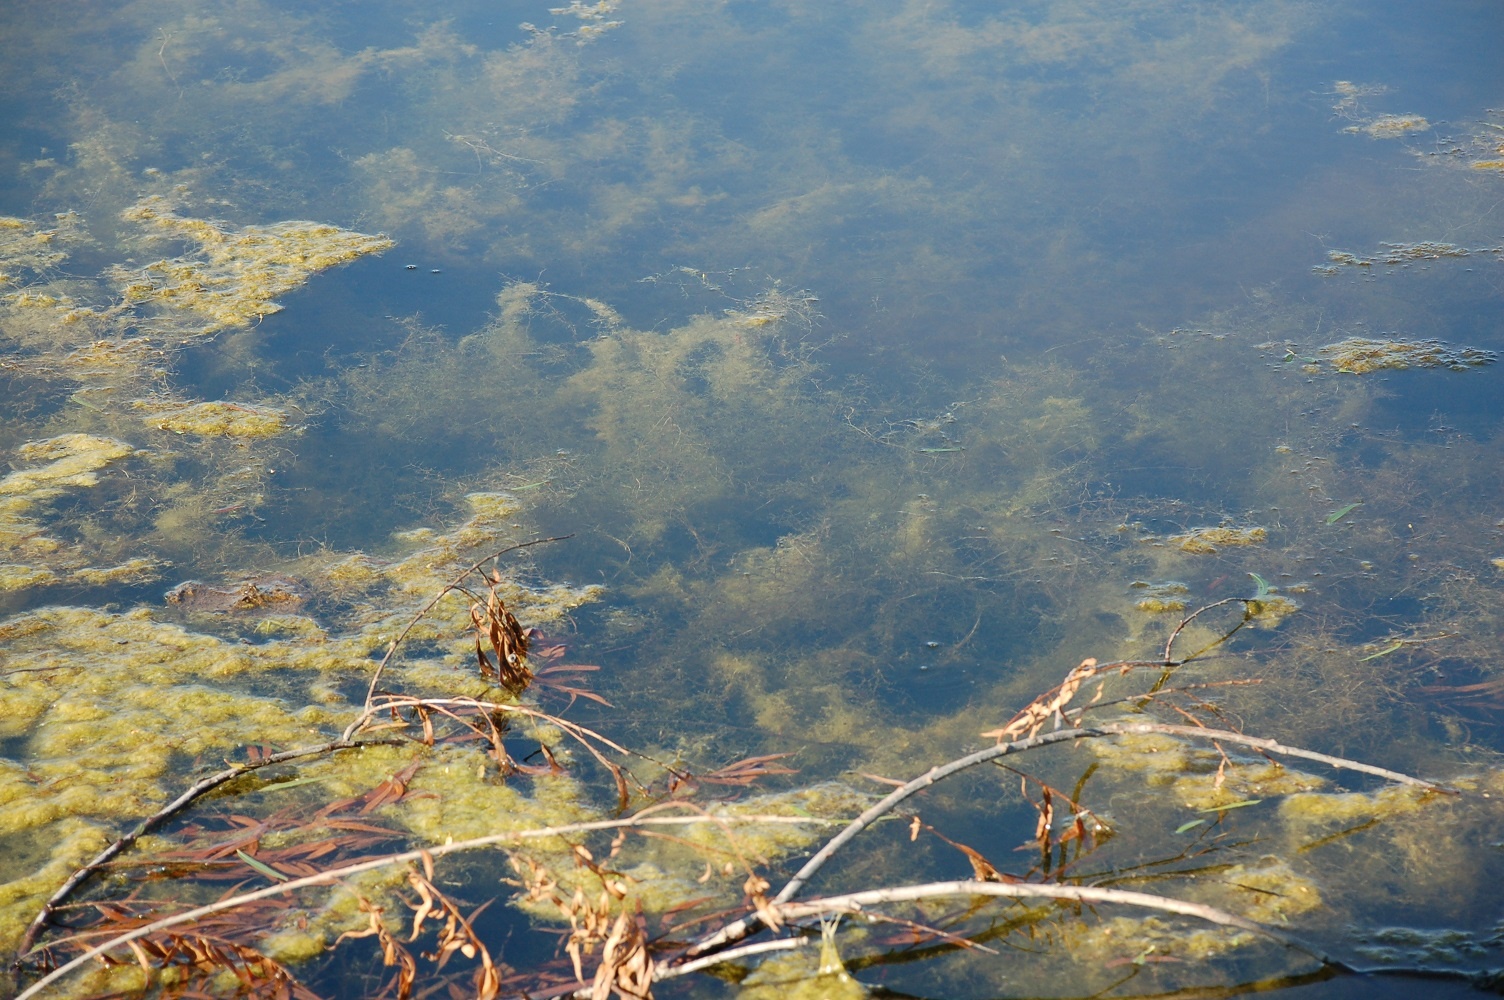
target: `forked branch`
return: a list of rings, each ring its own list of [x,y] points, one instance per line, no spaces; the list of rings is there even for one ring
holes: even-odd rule
[[[930,769],[900,787],[868,809],[830,840],[790,879],[771,902],[776,906],[789,902],[840,849],[906,799],[964,770],[1012,754],[1016,754],[1063,742],[1116,736],[1156,733],[1246,745],[1267,752],[1319,761],[1334,767],[1353,770],[1436,792],[1456,794],[1453,790],[1433,782],[1348,759],[1326,755],[1230,731],[1152,723],[1126,723],[1064,729],[996,745]],[[692,959],[741,940],[764,924],[757,913],[752,913],[693,944],[685,954]]]

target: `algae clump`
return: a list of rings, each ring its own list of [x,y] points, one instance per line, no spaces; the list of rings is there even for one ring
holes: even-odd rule
[[[1183,551],[1196,554],[1210,554],[1219,552],[1223,548],[1251,546],[1264,543],[1267,539],[1267,529],[1257,526],[1239,527],[1225,526],[1195,528],[1180,534],[1171,536],[1165,541]]]
[[[1414,114],[1382,114],[1365,124],[1350,127],[1344,131],[1353,132],[1360,132],[1374,138],[1396,138],[1411,133],[1429,130],[1431,126],[1430,122],[1422,116]]]
[[[1437,340],[1381,340],[1365,338],[1352,338],[1320,348],[1320,352],[1339,373],[1366,374],[1379,370],[1417,368],[1444,368],[1456,371],[1469,371],[1497,362],[1497,356],[1494,352],[1472,348],[1454,348]]]
[[[0,557],[27,559],[28,563],[10,564],[0,576],[0,589],[18,589],[52,582],[60,571],[82,568],[77,549],[45,534],[43,526],[34,519],[35,509],[62,496],[70,489],[98,486],[100,470],[135,453],[136,449],[122,441],[89,434],[71,433],[44,440],[28,442],[15,451],[20,460],[39,464],[14,470],[0,480]]]
[[[271,407],[218,401],[183,404],[157,400],[138,400],[132,406],[147,413],[142,420],[149,426],[179,434],[239,438],[260,438],[273,437],[287,429],[288,417],[285,412]]]
[[[147,303],[192,314],[195,334],[203,335],[228,327],[243,326],[283,309],[274,298],[298,287],[316,272],[395,246],[395,241],[382,235],[367,235],[316,222],[292,221],[237,229],[227,224],[179,215],[167,199],[152,194],[124,211],[121,219],[141,225],[151,240],[175,239],[194,246],[188,254],[157,261],[134,270],[116,264],[106,272],[129,303]]]

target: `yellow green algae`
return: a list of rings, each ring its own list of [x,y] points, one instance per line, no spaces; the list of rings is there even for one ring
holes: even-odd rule
[[[1147,614],[1154,615],[1182,612],[1186,610],[1189,587],[1185,584],[1178,581],[1169,581],[1154,583],[1143,581],[1135,581],[1129,585],[1135,592],[1135,608]]]
[[[1471,348],[1458,348],[1433,340],[1380,340],[1364,338],[1352,338],[1320,348],[1319,352],[1339,373],[1366,374],[1379,370],[1417,368],[1444,368],[1456,371],[1469,371],[1494,363],[1498,358],[1493,352]]]
[[[349,605],[346,630],[332,635],[310,619],[290,615],[262,621],[255,630],[271,638],[249,645],[164,622],[147,609],[115,615],[83,608],[43,608],[0,624],[5,650],[3,676],[11,735],[25,738],[28,767],[9,774],[5,833],[41,832],[63,822],[87,822],[102,840],[118,816],[142,816],[171,795],[177,760],[230,755],[245,742],[283,746],[316,743],[343,725],[355,708],[319,680],[325,672],[360,682],[388,637],[480,549],[494,549],[521,506],[505,493],[476,493],[467,498],[471,516],[449,531],[419,530],[399,533],[397,540],[410,554],[386,560],[338,553],[303,563],[303,572],[336,585]],[[568,774],[538,778],[529,790],[496,779],[493,768],[468,749],[435,754],[415,779],[410,800],[377,814],[426,843],[597,818],[600,808]],[[468,599],[458,595],[436,607],[409,641],[440,641],[453,650],[442,661],[400,660],[389,673],[390,682],[430,694],[476,690],[469,671],[455,670],[467,657],[462,630]],[[406,762],[412,751],[374,748],[321,765],[320,795],[359,794]],[[698,852],[674,847],[665,861],[638,860],[631,897],[654,909],[670,907],[698,888],[692,880],[677,880],[662,863],[683,869]],[[313,955],[361,920],[353,905],[327,908],[308,929],[285,932],[268,943],[276,955]],[[526,588],[514,583],[502,589],[510,605],[529,622],[542,624],[600,593],[598,588]],[[822,786],[782,798],[754,800],[738,808],[785,814],[844,814],[862,801],[836,786]],[[808,846],[820,828],[734,828],[729,852],[769,858]],[[12,901],[3,924],[11,941],[38,904],[37,890],[53,883],[41,872],[10,883]],[[252,695],[241,689],[247,681],[293,688],[278,696]],[[713,834],[692,838],[712,857],[729,856]],[[574,757],[555,732],[547,738],[563,762]],[[565,884],[585,886],[589,878],[569,864]]]
[[[1504,132],[1504,115],[1497,107],[1484,110],[1480,118],[1448,124],[1457,131],[1445,137],[1436,149],[1425,151],[1416,150],[1414,154],[1431,163],[1493,173],[1504,172]]]
[[[183,193],[146,195],[121,216],[143,249],[168,240],[192,245],[188,253],[139,268],[111,264],[95,279],[57,276],[70,248],[84,242],[82,218],[74,214],[59,216],[55,225],[12,219],[15,235],[0,250],[0,266],[31,282],[26,290],[0,295],[0,334],[21,349],[6,360],[9,370],[43,380],[78,383],[73,400],[80,406],[105,416],[144,405],[160,418],[155,425],[187,433],[261,438],[281,431],[288,420],[279,407],[256,401],[219,400],[201,403],[174,399],[163,383],[170,375],[174,355],[194,340],[229,327],[242,327],[282,308],[273,299],[301,286],[319,272],[394,246],[388,238],[357,233],[324,223],[288,222],[238,228],[182,214]],[[140,400],[141,389],[152,389],[151,399]],[[37,246],[59,247],[40,255]]]
[[[776,954],[760,963],[754,971],[737,982],[737,996],[749,1000],[858,1000],[869,995],[869,989],[848,973],[841,960],[840,948],[856,949],[861,947],[867,935],[863,930],[836,926],[832,917],[831,932],[818,947],[809,947],[785,954]]]
[[[1435,795],[1411,787],[1393,786],[1371,793],[1349,793],[1293,794],[1284,799],[1279,806],[1281,818],[1299,835],[1329,824],[1348,825],[1377,819],[1404,815],[1422,809]]]
[[[146,816],[169,797],[179,778],[174,760],[229,755],[246,742],[291,746],[320,743],[347,722],[355,706],[332,703],[327,691],[314,690],[325,672],[358,682],[373,668],[372,651],[382,649],[400,619],[411,616],[453,576],[457,562],[478,546],[498,546],[498,519],[515,508],[485,494],[474,501],[475,515],[452,532],[429,533],[408,557],[380,565],[364,583],[381,587],[380,613],[368,619],[356,606],[347,625],[332,635],[308,621],[276,631],[277,638],[250,645],[160,620],[160,614],[142,607],[122,614],[68,607],[41,608],[0,623],[4,651],[0,679],[9,711],[5,723],[14,738],[25,738],[27,768],[10,774],[4,832],[40,831],[66,819],[85,819],[109,830],[118,816]],[[464,656],[460,624],[466,601],[440,607],[419,636],[443,641],[453,649],[444,668],[421,660],[394,668],[390,679],[425,685],[429,693],[474,689],[453,666]],[[87,482],[101,463],[82,459],[125,452],[74,440],[41,442],[26,454],[53,459],[51,465],[7,478],[14,494],[23,474],[36,490]],[[556,586],[536,591],[515,584],[504,591],[510,604],[531,622],[546,623],[597,592]],[[252,695],[242,688],[248,682],[303,685],[308,694]],[[38,905],[34,898],[18,898],[5,922],[13,936],[26,908]],[[412,817],[417,829],[427,832],[421,811]],[[558,802],[546,809],[557,822]],[[336,554],[326,564],[350,558]]]
[[[1496,256],[1502,252],[1499,247],[1473,248],[1434,241],[1422,241],[1414,243],[1384,243],[1380,252],[1366,255],[1332,249],[1326,253],[1327,264],[1313,267],[1313,273],[1329,276],[1337,274],[1344,268],[1370,270],[1381,265],[1389,269],[1411,267],[1412,262],[1467,258],[1481,256]],[[1489,357],[1489,353],[1467,349],[1463,356],[1475,355]]]
[[[267,406],[213,401],[190,404],[179,404],[162,401],[139,400],[132,403],[136,409],[147,411],[142,419],[150,427],[175,433],[238,438],[263,438],[275,436],[288,429],[288,416],[286,412]]]
[[[154,194],[123,211],[121,218],[142,227],[142,246],[169,240],[190,244],[188,253],[132,269],[118,264],[106,273],[128,304],[146,303],[193,314],[196,332],[202,334],[259,321],[283,308],[274,299],[304,284],[315,273],[395,246],[394,241],[382,235],[370,236],[322,223],[296,221],[236,228],[226,224],[179,215],[170,200]]]
[[[136,452],[132,446],[116,439],[72,432],[42,441],[28,442],[15,450],[15,464],[22,465],[0,479],[0,559],[26,559],[25,563],[8,562],[0,565],[0,590],[16,590],[52,583],[64,572],[88,573],[84,549],[47,535],[39,518],[50,502],[60,499],[72,490],[98,486],[101,471]]]
[[[1423,116],[1412,114],[1381,114],[1365,124],[1351,127],[1345,131],[1360,132],[1374,138],[1397,138],[1411,133],[1430,130],[1431,124]]]
[[[1153,956],[1159,961],[1203,961],[1255,943],[1257,936],[1245,931],[1174,922],[1160,915],[1139,916],[1109,912],[1094,921],[1075,920],[1062,924],[1061,931],[1069,941],[1072,954],[1095,964],[1113,962],[1130,965]],[[1319,887],[1276,858],[1266,856],[1252,863],[1225,866],[1190,880],[1185,898],[1276,927],[1288,925],[1323,905]]]
[[[1166,544],[1176,547],[1185,552],[1196,554],[1211,554],[1230,547],[1245,547],[1264,543],[1269,535],[1266,528],[1259,526],[1245,526],[1222,525],[1194,528],[1165,539]]]
[[[1412,133],[1430,130],[1432,126],[1423,116],[1411,113],[1376,113],[1368,109],[1364,100],[1385,94],[1388,88],[1381,85],[1359,84],[1349,81],[1335,81],[1332,93],[1337,99],[1332,108],[1338,117],[1355,122],[1341,131],[1351,134],[1363,134],[1375,139],[1398,138]]]
[[[47,223],[13,217],[0,217],[0,288],[18,285],[62,264],[68,257],[67,246],[79,237],[81,217],[70,212],[59,214]],[[27,292],[6,292],[3,301],[25,305],[38,296]]]
[[[882,773],[903,774],[942,751],[960,723],[1017,706],[1041,688],[1040,670],[1060,671],[1058,649],[1040,650],[1035,672],[976,695],[974,704],[916,728],[878,697],[854,697],[848,678],[881,668],[861,645],[923,638],[927,624],[899,603],[892,614],[851,579],[842,562],[854,554],[895,586],[933,573],[983,575],[945,548],[962,527],[991,553],[1010,546],[1034,572],[1078,589],[1078,600],[1127,610],[1136,596],[1124,580],[1166,578],[1160,560],[1198,561],[1177,535],[1158,546],[1123,545],[1096,559],[1112,570],[1091,581],[1069,567],[1081,537],[1117,538],[1118,516],[1063,522],[1057,504],[1075,490],[1075,466],[1098,446],[1089,403],[1058,373],[1035,370],[1001,381],[944,425],[976,467],[942,472],[908,463],[940,461],[894,447],[837,420],[828,439],[818,431],[825,406],[810,387],[811,362],[779,353],[778,323],[749,326],[741,315],[704,316],[666,332],[642,332],[588,304],[606,327],[552,400],[533,382],[513,405],[572,415],[588,434],[572,458],[552,461],[536,479],[580,491],[596,477],[621,476],[629,480],[625,542],[639,549],[686,523],[703,528],[704,511],[734,495],[739,462],[793,449],[794,456],[835,455],[851,441],[886,460],[867,480],[849,479],[850,498],[826,506],[824,520],[732,548],[721,572],[667,564],[631,582],[635,598],[693,616],[685,632],[725,636],[735,627],[767,637],[706,656],[703,647],[669,637],[661,663],[730,694],[771,746],[810,733],[858,748]],[[318,553],[287,567],[344,604],[338,624],[287,614],[242,627],[263,641],[248,648],[140,613],[68,621],[62,611],[37,611],[12,622],[27,667],[42,665],[46,655],[83,660],[99,650],[71,635],[127,640],[132,657],[168,647],[163,662],[136,671],[173,690],[194,680],[153,671],[183,668],[223,680],[284,673],[298,679],[294,694],[252,702],[261,732],[308,743],[338,724],[341,705],[322,675],[362,677],[388,638],[465,563],[507,543],[530,515],[521,493],[498,488],[470,492],[452,524],[397,531],[384,551]],[[492,831],[498,815],[533,824],[600,815],[594,795],[570,778],[500,784],[479,759],[444,751],[414,778],[413,799],[391,809],[391,820],[427,840]],[[1164,801],[1146,801],[1115,825],[1166,833],[1196,810],[1316,787],[1309,775],[1240,763],[1218,782],[1216,751],[1145,738],[1103,744],[1104,762],[1124,772],[1118,794],[1157,788]],[[352,376],[352,385],[399,374],[460,370],[487,356],[529,357],[537,348],[527,327],[547,299],[536,289],[503,293],[504,318],[451,348]],[[442,648],[398,663],[391,676],[407,690],[464,691],[466,598],[455,594],[412,637]],[[1300,915],[1314,890],[1308,873],[1244,861],[1234,872],[1255,889],[1220,886],[1211,891],[1218,904],[1280,920]],[[688,850],[657,848],[621,858],[634,895],[652,910],[704,890],[694,882],[706,860]],[[1271,544],[1267,528],[1225,525],[1183,533],[1213,546],[1235,579],[1298,564],[1298,545]],[[508,579],[503,593],[532,623],[604,594],[594,588],[524,587]],[[1323,526],[1331,505],[1291,484],[1281,529],[1307,541]],[[312,954],[359,916],[350,905],[306,936],[288,932],[275,945],[289,956]],[[181,750],[202,753],[240,732],[201,688],[185,695],[217,728]],[[1163,642],[1157,629],[1109,623],[1082,641],[1098,648]],[[775,840],[750,839],[745,851],[775,857],[810,842],[777,829]],[[641,695],[670,690],[677,677],[644,673],[629,682]],[[158,740],[170,739],[163,722],[132,710],[121,714]],[[849,644],[813,642],[833,620],[852,630]],[[59,714],[59,733],[83,732],[102,721]],[[831,812],[861,805],[849,790],[836,789]],[[567,865],[568,886],[586,890],[593,876]],[[146,796],[167,794],[159,775],[142,775]],[[1266,461],[1275,473],[1298,455],[1270,450]],[[1214,628],[1187,631],[1187,649],[1215,635]],[[715,874],[716,892],[736,895],[735,878]],[[106,762],[136,746],[105,741]],[[790,495],[806,499],[827,487],[817,482]],[[937,602],[965,593],[939,583]],[[114,807],[140,813],[140,799]],[[775,334],[749,343],[748,331]],[[404,763],[386,756],[387,774]],[[669,735],[668,750],[687,747]],[[1327,705],[1313,694],[1312,713]]]

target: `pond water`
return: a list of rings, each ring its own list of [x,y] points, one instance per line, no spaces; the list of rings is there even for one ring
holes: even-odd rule
[[[1448,784],[1445,795],[1242,746],[1162,733],[1090,739],[971,770],[913,799],[846,848],[800,897],[1005,873],[1024,882],[1144,892],[1214,907],[1296,936],[1308,951],[1156,910],[949,898],[884,909],[889,922],[846,919],[819,948],[754,955],[657,985],[657,995],[1206,996],[1269,990],[1299,998],[1468,993],[1471,974],[1500,967],[1504,573],[1504,120],[1497,3],[1038,2],[786,0],[404,3],[140,0],[130,5],[11,3],[0,16],[0,462],[0,941],[11,951],[68,873],[215,768],[335,739],[373,698],[514,700],[480,674],[470,607],[489,587],[478,575],[425,612],[439,591],[488,554],[549,537],[484,564],[531,643],[538,680],[518,704],[586,727],[632,752],[603,766],[562,722],[494,710],[453,718],[406,703],[366,739],[413,739],[275,765],[199,801],[91,878],[40,936],[56,965],[80,954],[67,926],[102,936],[228,891],[425,844],[600,819],[674,800],[703,811],[847,821],[899,783],[979,748],[1083,660],[1186,664],[1100,674],[1042,724],[1149,722],[1235,731]],[[621,913],[667,962],[769,884],[776,891],[832,829],[725,824],[613,845],[608,833],[446,857],[426,880],[400,866],[147,938],[154,948],[213,940],[215,957],[136,951],[48,986],[49,995],[130,994],[150,964],[175,964],[181,990],[233,993],[239,973],[294,976],[316,996],[398,995],[409,955],[417,987],[485,994],[475,943],[491,955],[504,994],[556,995],[598,966]],[[464,913],[496,896],[449,965],[409,906],[442,888]],[[1,991],[36,982],[36,961]]]

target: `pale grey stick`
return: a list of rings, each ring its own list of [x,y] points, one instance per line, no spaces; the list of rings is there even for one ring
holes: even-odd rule
[[[1355,770],[1440,792],[1452,792],[1442,786],[1401,773],[1229,731],[1150,723],[1130,723],[1068,729],[996,745],[931,769],[897,789],[864,812],[833,838],[796,873],[773,900],[774,904],[785,903],[795,895],[835,852],[905,799],[958,772],[1012,753],[1018,753],[1060,742],[1131,734],[1162,733],[1248,745],[1270,752],[1316,760],[1340,768]],[[722,945],[740,940],[757,928],[761,921],[754,912],[730,924],[690,948],[685,954],[692,959]]]

